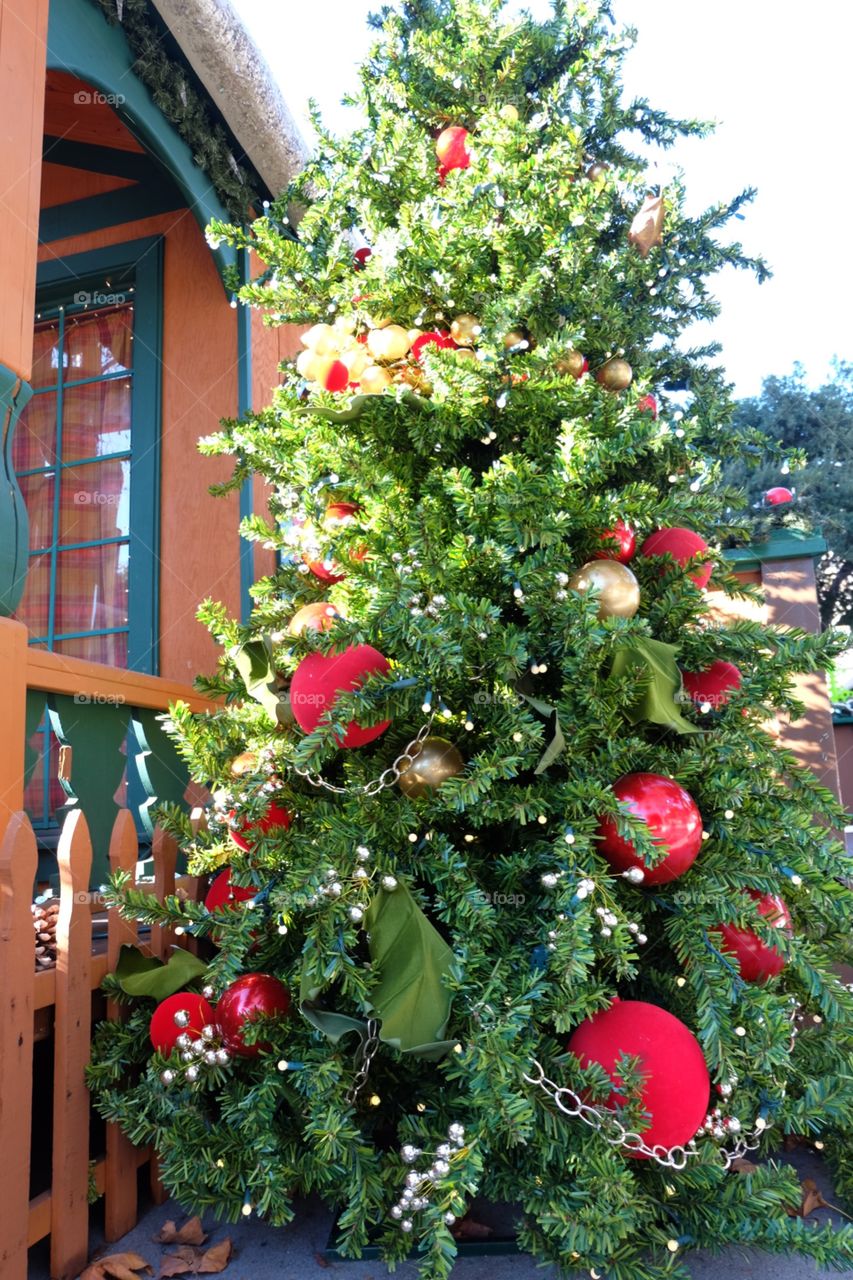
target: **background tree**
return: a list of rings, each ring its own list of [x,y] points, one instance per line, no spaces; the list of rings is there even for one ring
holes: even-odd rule
[[[746,489],[752,503],[760,503],[767,488],[782,484],[796,488],[796,506],[773,514],[792,524],[801,524],[804,516],[822,529],[830,548],[818,565],[818,582],[823,625],[853,625],[853,365],[848,362],[835,362],[831,379],[815,390],[806,385],[804,369],[798,365],[790,376],[765,378],[761,395],[737,402],[733,419],[735,426],[755,428],[779,446],[782,456],[798,450],[805,456],[806,466],[782,475],[777,456],[755,469],[734,458],[726,465],[726,480]]]
[[[281,571],[257,585],[251,623],[241,627],[210,601],[201,613],[224,648],[220,672],[200,683],[224,702],[206,717],[173,707],[172,729],[194,775],[214,790],[206,831],[170,815],[194,872],[215,874],[205,905],[156,902],[117,879],[109,898],[142,920],[160,920],[200,939],[203,974],[128,958],[109,989],[137,1001],[128,1021],[101,1027],[90,1077],[99,1109],[138,1140],[157,1144],[162,1179],[186,1205],[288,1222],[295,1193],[318,1192],[341,1207],[341,1248],[355,1256],[374,1238],[391,1263],[418,1246],[428,1276],[446,1276],[455,1255],[454,1229],[475,1195],[519,1202],[521,1246],[565,1267],[632,1280],[681,1273],[681,1251],[735,1240],[849,1264],[850,1239],[787,1217],[798,1180],[784,1164],[733,1172],[736,1151],[767,1151],[782,1132],[829,1134],[851,1118],[850,997],[831,965],[850,948],[850,897],[840,883],[839,806],[762,728],[773,708],[795,712],[789,673],[830,664],[834,640],[714,620],[708,587],[738,592],[718,549],[734,498],[699,439],[742,448],[721,374],[676,339],[695,318],[715,314],[709,278],[728,262],[764,274],[724,233],[748,193],[688,218],[678,182],[660,192],[631,147],[705,130],[620,95],[619,67],[630,37],[614,28],[608,4],[556,0],[549,23],[504,16],[500,0],[413,0],[377,19],[377,42],[361,72],[363,124],[345,139],[321,131],[317,156],[277,204],[248,230],[211,230],[257,252],[269,270],[242,294],[280,320],[311,324],[269,407],[202,444],[235,458],[234,486],[256,471],[271,483],[271,518],[249,521],[247,532],[281,550]]]

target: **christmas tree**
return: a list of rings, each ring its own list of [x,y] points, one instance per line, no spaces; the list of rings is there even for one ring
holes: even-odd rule
[[[836,640],[719,619],[710,595],[751,591],[727,574],[720,550],[735,502],[710,454],[754,450],[757,440],[731,427],[732,406],[712,348],[684,351],[675,340],[692,321],[716,314],[708,279],[726,263],[766,273],[720,233],[750,193],[689,217],[678,178],[661,187],[639,152],[706,129],[621,97],[620,64],[632,37],[615,28],[605,0],[556,0],[548,23],[505,14],[500,0],[413,0],[376,18],[377,42],[361,71],[362,124],[344,139],[318,128],[317,157],[252,227],[210,230],[256,252],[267,268],[241,295],[276,322],[304,323],[303,350],[267,408],[202,443],[203,451],[235,456],[234,487],[256,472],[269,481],[271,521],[253,516],[245,532],[280,551],[280,570],[257,584],[248,626],[207,601],[201,615],[223,647],[220,671],[199,686],[223,700],[208,716],[173,707],[170,726],[193,774],[215,797],[201,829],[169,812],[193,872],[212,876],[206,903],[156,902],[116,876],[109,895],[129,915],[200,939],[201,961],[178,957],[160,969],[129,952],[106,988],[130,1004],[128,1020],[100,1028],[90,1077],[100,1113],[158,1151],[163,1182],[188,1208],[287,1224],[297,1195],[316,1191],[340,1209],[341,1248],[352,1257],[377,1240],[390,1263],[418,1250],[427,1276],[445,1276],[454,1262],[457,1226],[475,1196],[519,1205],[520,1245],[545,1260],[621,1280],[682,1273],[689,1248],[739,1242],[849,1266],[850,1238],[785,1213],[800,1197],[795,1171],[770,1157],[788,1133],[839,1146],[852,1112],[850,994],[832,968],[849,951],[850,897],[843,885],[838,804],[766,730],[769,716],[797,712],[790,673],[831,665]]]

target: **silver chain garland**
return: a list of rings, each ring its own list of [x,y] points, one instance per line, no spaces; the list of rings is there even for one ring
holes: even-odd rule
[[[590,1106],[573,1090],[565,1086],[559,1086],[545,1076],[544,1068],[535,1059],[533,1065],[539,1075],[533,1076],[524,1073],[523,1078],[527,1083],[542,1088],[564,1114],[576,1118],[601,1133],[610,1145],[623,1147],[626,1151],[652,1159],[664,1167],[683,1171],[690,1157],[700,1156],[701,1152],[693,1138],[687,1145],[677,1145],[667,1148],[659,1144],[650,1147],[637,1132],[626,1129],[610,1109]],[[739,1138],[732,1149],[719,1148],[718,1152],[727,1171],[735,1160],[758,1147],[763,1133],[769,1123],[759,1116],[752,1133]]]
[[[348,1104],[354,1103],[367,1082],[372,1062],[380,1045],[379,1032],[380,1022],[376,1019],[369,1019],[367,1023],[366,1036],[361,1042],[355,1060],[358,1064],[358,1069],[351,1085],[345,1096]]]
[[[320,774],[294,767],[294,771],[312,785],[337,794],[359,794],[367,796],[376,796],[381,790],[395,786],[404,770],[403,766],[410,767],[416,753],[414,749],[421,744],[430,732],[434,718],[432,714],[416,735],[407,745],[403,753],[397,756],[391,765],[376,778],[367,783],[352,787],[337,786],[326,781]]]

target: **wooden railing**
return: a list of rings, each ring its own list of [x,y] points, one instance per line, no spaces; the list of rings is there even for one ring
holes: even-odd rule
[[[20,624],[0,618],[0,669],[4,684],[5,722],[0,738],[0,1118],[0,1273],[2,1280],[26,1280],[28,1247],[50,1235],[51,1275],[57,1280],[70,1280],[84,1267],[88,1250],[88,1195],[91,1169],[97,1190],[105,1196],[106,1239],[116,1240],[135,1224],[137,1211],[137,1169],[150,1158],[150,1152],[134,1149],[115,1126],[107,1125],[104,1152],[90,1154],[90,1109],[84,1074],[90,1053],[93,994],[116,962],[121,944],[129,941],[164,959],[176,940],[168,929],[154,928],[146,942],[138,939],[135,925],[104,909],[100,896],[89,891],[93,852],[85,806],[75,807],[65,816],[57,849],[60,905],[56,930],[56,964],[36,970],[31,904],[37,865],[37,841],[27,814],[22,811],[27,690],[74,695],[100,705],[110,699],[124,707],[163,711],[179,697],[199,711],[212,705],[178,684],[27,648],[27,632]],[[33,1127],[33,1044],[53,1035],[52,1143],[50,1188],[29,1199],[30,1155]],[[171,837],[155,826],[151,844],[154,872],[151,889],[161,900],[179,888],[196,900],[204,887],[186,876],[176,881],[177,846]],[[137,824],[127,808],[118,810],[109,842],[109,866],[135,875],[139,856]],[[103,914],[106,936],[99,948],[93,948],[93,920]],[[70,748],[65,747],[62,768],[73,783]],[[109,1002],[105,1016],[120,1019],[123,1010]],[[162,1196],[152,1160],[151,1177],[155,1199]],[[48,1099],[37,1094],[35,1104],[43,1115]]]

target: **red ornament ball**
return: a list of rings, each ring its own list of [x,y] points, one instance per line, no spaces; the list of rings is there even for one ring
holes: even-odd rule
[[[327,584],[332,585],[342,581],[347,575],[342,572],[338,572],[339,567],[331,558],[324,561],[311,560],[307,562],[307,566],[312,574],[321,581]]]
[[[780,973],[785,965],[785,959],[777,949],[764,943],[753,931],[727,924],[716,927],[724,940],[726,950],[734,954],[742,979],[747,982],[763,983]],[[790,930],[792,921],[787,906],[781,897],[775,894],[761,895],[757,890],[749,889],[745,891],[757,902],[759,914],[768,918],[769,922],[782,929]]]
[[[333,392],[341,392],[349,386],[350,375],[347,367],[341,360],[334,360],[331,364],[323,379],[323,387],[327,390]]]
[[[692,530],[681,527],[671,527],[656,530],[645,540],[641,549],[641,554],[648,557],[669,554],[677,564],[683,567],[697,555],[708,549],[706,542]],[[704,588],[710,579],[713,564],[707,562],[690,575],[697,587]]]
[[[649,412],[655,421],[658,416],[658,406],[656,398],[652,394],[647,394],[638,399],[637,404],[637,410],[641,412]]]
[[[234,885],[231,881],[231,869],[227,868],[216,876],[210,885],[203,903],[209,912],[235,906],[241,902],[251,900],[257,890],[247,887]]]
[[[606,530],[599,535],[599,540],[602,544],[602,550],[592,554],[592,559],[612,559],[626,565],[634,555],[636,547],[636,538],[633,530],[620,519],[615,522],[613,527]]]
[[[222,994],[217,1005],[215,1017],[222,1034],[225,1047],[231,1052],[244,1057],[256,1058],[266,1046],[262,1043],[246,1044],[243,1039],[243,1031],[246,1023],[263,1016],[286,1015],[290,1007],[290,995],[288,989],[276,978],[265,974],[251,973],[243,976],[231,984]]]
[[[362,247],[355,251],[353,255],[355,269],[360,270],[364,268],[368,258],[372,256],[372,250],[368,247]]]
[[[642,1103],[651,1120],[641,1135],[646,1146],[668,1148],[687,1143],[698,1131],[708,1110],[710,1079],[701,1046],[689,1028],[671,1013],[655,1005],[640,1001],[623,1001],[616,998],[609,1008],[594,1015],[573,1032],[567,1047],[585,1067],[597,1062],[607,1073],[615,1085],[606,1105],[613,1107],[624,1103],[617,1061],[621,1055],[639,1057],[643,1074]],[[628,1152],[636,1158],[647,1158],[638,1153]]]
[[[302,660],[294,673],[290,687],[291,706],[297,722],[306,733],[316,728],[325,712],[334,706],[338,694],[356,689],[372,674],[385,672],[390,668],[387,659],[370,645],[348,646],[343,652],[324,655],[317,653],[309,654]],[[338,739],[339,746],[349,748],[363,746],[380,736],[390,725],[390,719],[368,727],[362,727],[353,719],[347,726],[343,738]]]
[[[292,636],[300,635],[307,630],[322,632],[332,627],[337,619],[342,616],[334,606],[327,602],[315,602],[301,607],[293,617],[288,625],[288,631]]]
[[[410,354],[420,362],[421,355],[425,347],[432,346],[441,349],[458,349],[458,345],[447,331],[434,330],[421,333],[414,341],[410,349]]]
[[[237,829],[231,829],[229,834],[232,841],[240,850],[249,851],[254,841],[250,833],[265,834],[276,828],[282,828],[286,830],[291,825],[291,815],[287,809],[271,801],[268,806],[263,817],[254,823],[244,821]]]
[[[666,850],[666,857],[650,869],[639,856],[632,841],[619,835],[615,821],[609,816],[601,818],[597,831],[601,852],[613,868],[620,872],[639,867],[644,873],[642,883],[652,885],[666,883],[679,877],[687,871],[698,854],[702,841],[702,818],[696,803],[687,791],[675,780],[655,773],[638,772],[624,775],[613,784],[613,791],[617,798],[628,806],[631,813],[644,822],[654,843]]]
[[[165,1056],[170,1054],[175,1048],[178,1037],[184,1032],[200,1034],[203,1027],[215,1023],[216,1019],[212,1006],[201,995],[190,992],[178,992],[164,999],[156,1008],[151,1019],[149,1031],[151,1042],[155,1050]],[[180,1021],[174,1020],[177,1014]]]
[[[731,663],[723,660],[715,660],[709,667],[699,672],[682,672],[684,691],[701,707],[706,705],[714,710],[719,710],[728,702],[730,693],[740,688],[742,681],[742,676],[738,667]]]
[[[469,167],[471,158],[467,146],[468,130],[461,126],[449,126],[440,133],[435,144],[435,151],[438,159],[442,177],[452,170],[457,169],[465,169]]]
[[[786,487],[782,486],[777,486],[768,490],[764,496],[766,504],[771,505],[783,505],[794,501],[794,493]]]

